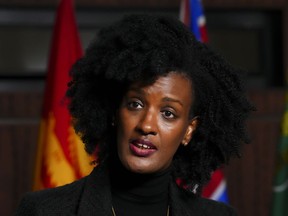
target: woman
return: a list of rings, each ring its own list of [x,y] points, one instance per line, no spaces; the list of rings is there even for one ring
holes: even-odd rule
[[[246,135],[245,122],[249,113],[254,109],[246,99],[238,71],[205,45],[197,41],[189,30],[179,21],[170,17],[146,15],[130,15],[113,25],[100,31],[96,40],[90,44],[85,55],[73,67],[71,73],[72,78],[66,95],[70,102],[69,109],[74,121],[75,130],[81,137],[89,154],[97,154],[97,165],[90,175],[80,180],[61,187],[31,193],[25,196],[17,211],[17,215],[69,215],[158,216],[235,215],[235,211],[230,206],[200,197],[202,187],[209,181],[212,172],[223,164],[228,163],[231,157],[240,155],[242,143],[249,142]]]

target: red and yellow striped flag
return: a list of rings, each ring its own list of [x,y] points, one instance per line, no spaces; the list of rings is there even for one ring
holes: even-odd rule
[[[67,84],[69,80],[69,70],[76,60],[81,57],[83,53],[77,28],[72,0],[61,0],[56,13],[56,18],[53,32],[52,43],[49,60],[44,99],[37,154],[35,175],[34,182],[34,190],[59,186],[65,184],[69,183],[88,174],[93,168],[89,163],[93,160],[85,153],[83,144],[75,133],[71,125],[71,118],[67,109],[67,104],[64,100],[65,93],[67,88]]]

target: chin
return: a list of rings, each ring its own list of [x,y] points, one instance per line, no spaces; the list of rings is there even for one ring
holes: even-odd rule
[[[124,164],[124,167],[131,172],[142,174],[147,174],[155,172],[153,168],[152,170],[150,167],[144,166],[139,165],[141,166],[138,165],[140,164],[134,165],[136,164],[132,165],[129,165],[129,163],[126,167]]]
[[[138,167],[130,167],[129,171],[130,170],[132,172],[142,174],[151,174],[159,171],[159,169],[157,169],[150,167],[136,166]]]
[[[120,160],[122,164],[125,168],[131,172],[142,174],[148,174],[157,172],[160,168],[155,167],[151,162],[151,159],[145,158],[141,158],[133,156],[132,157],[120,158]]]

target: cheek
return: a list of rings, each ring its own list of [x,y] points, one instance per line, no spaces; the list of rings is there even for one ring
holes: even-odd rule
[[[134,119],[130,117],[132,117],[127,110],[123,109],[125,110],[120,111],[118,117],[119,115],[119,121],[122,127],[123,126],[128,126],[132,124],[133,120]]]
[[[162,132],[163,130],[162,137],[162,142],[167,143],[169,143],[169,146],[174,149],[177,149],[181,143],[185,135],[186,131],[186,127],[183,127],[183,124],[163,124],[161,127]]]
[[[132,133],[133,129],[135,126],[135,122],[134,118],[131,117],[131,115],[128,115],[127,112],[123,111],[120,110],[118,116],[117,125],[117,130],[118,142],[121,141],[122,141],[128,137],[129,137],[129,134]]]

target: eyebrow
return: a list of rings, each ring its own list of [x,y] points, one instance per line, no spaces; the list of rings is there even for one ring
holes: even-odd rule
[[[180,104],[182,107],[184,106],[182,102],[180,100],[168,97],[165,97],[161,100],[164,102],[172,102]],[[145,95],[144,94],[146,93],[141,89],[137,88],[133,88],[133,87],[131,88],[127,91],[133,91],[139,94]]]
[[[173,98],[167,97],[163,98],[162,101],[168,102],[166,101],[170,102],[172,102],[179,103],[183,108],[183,103],[179,100]]]

